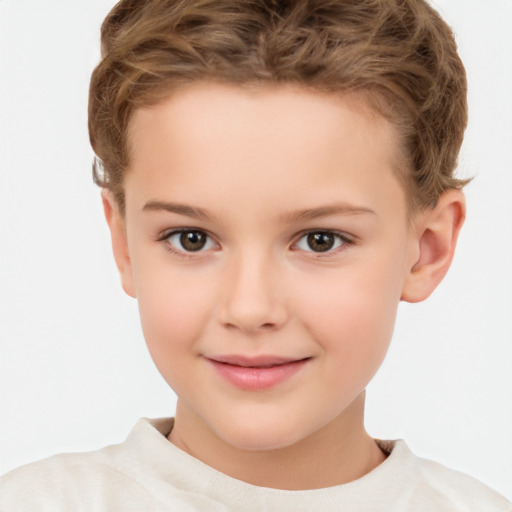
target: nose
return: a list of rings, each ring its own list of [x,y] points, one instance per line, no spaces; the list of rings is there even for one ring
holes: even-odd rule
[[[238,330],[245,333],[252,334],[264,331],[272,331],[281,328],[286,322],[288,318],[288,312],[284,290],[282,286],[282,272],[267,258],[252,253],[236,257],[226,269],[225,277],[223,285],[223,299],[220,308],[220,321],[225,327]]]

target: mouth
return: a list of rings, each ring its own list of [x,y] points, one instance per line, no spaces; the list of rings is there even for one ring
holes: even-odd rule
[[[238,355],[224,355],[222,356],[214,356],[206,358],[216,371],[217,374],[229,383],[240,389],[251,391],[260,391],[272,388],[284,382],[300,371],[308,362],[312,358],[289,358],[278,356],[264,356],[250,357]]]

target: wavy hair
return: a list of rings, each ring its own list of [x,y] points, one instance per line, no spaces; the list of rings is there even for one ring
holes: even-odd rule
[[[101,31],[102,59],[92,74],[89,101],[89,126],[90,140],[96,155],[93,171],[95,183],[112,191],[120,208],[124,210],[123,174],[129,166],[128,126],[135,109],[154,105],[169,96],[174,89],[199,81],[213,81],[238,85],[297,84],[317,91],[339,93],[360,93],[371,107],[394,124],[401,138],[400,154],[404,156],[401,177],[408,191],[409,203],[415,208],[433,205],[444,190],[462,187],[468,180],[457,179],[454,174],[467,120],[467,89],[466,76],[451,29],[428,3],[421,0],[121,0],[104,19]]]

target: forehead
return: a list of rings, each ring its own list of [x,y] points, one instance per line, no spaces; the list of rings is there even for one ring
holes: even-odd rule
[[[289,202],[308,193],[311,201],[334,199],[341,194],[361,202],[372,196],[377,178],[384,182],[396,181],[394,163],[398,143],[395,131],[391,124],[368,107],[360,96],[317,92],[290,86],[269,86],[251,89],[215,84],[199,84],[179,90],[156,106],[137,110],[130,123],[129,140],[131,163],[126,176],[127,198],[130,194],[129,183],[136,181],[138,191],[145,191],[145,196],[158,195],[165,190],[176,196],[189,196],[191,189],[208,197],[227,189],[247,193],[257,190],[261,201],[265,198]]]
[[[351,117],[350,131],[373,137],[377,130],[391,145],[396,143],[395,133],[390,123],[373,109],[362,93],[326,93],[291,84],[279,85],[253,85],[239,86],[205,82],[198,83],[176,89],[170,96],[151,107],[135,109],[128,130],[131,153],[135,156],[148,129],[165,126],[165,136],[174,135],[171,141],[180,146],[188,135],[200,137],[196,142],[206,144],[215,138],[217,144],[228,137],[230,141],[242,137],[251,136],[256,144],[263,139],[267,142],[295,135],[308,136],[310,140],[308,147],[344,136],[347,125],[347,114]]]

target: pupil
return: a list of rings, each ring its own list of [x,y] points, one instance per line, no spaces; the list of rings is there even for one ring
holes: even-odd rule
[[[206,242],[206,236],[200,232],[191,231],[189,232],[183,232],[180,237],[180,243],[186,250],[191,251],[197,251],[203,248]]]
[[[334,236],[329,233],[320,233],[310,233],[307,238],[308,245],[311,249],[316,252],[324,252],[329,250],[333,247],[334,243]]]

